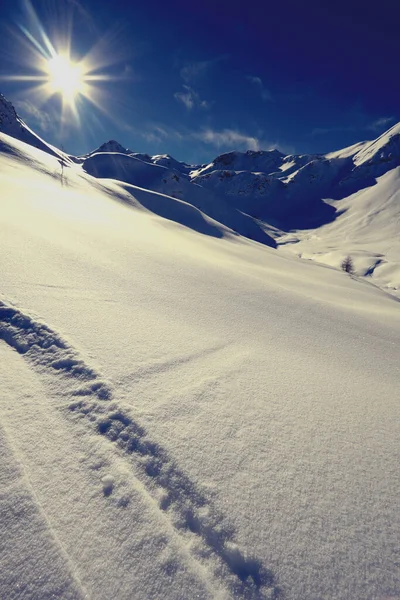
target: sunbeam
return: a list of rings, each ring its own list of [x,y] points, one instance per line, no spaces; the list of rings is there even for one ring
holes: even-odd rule
[[[104,67],[113,63],[112,52],[102,42],[102,38],[96,40],[94,45],[82,56],[78,58],[76,49],[73,50],[72,28],[72,14],[69,14],[67,20],[56,32],[52,31],[52,39],[41,22],[30,1],[26,0],[24,4],[27,23],[18,23],[18,31],[13,31],[19,50],[17,54],[24,57],[20,62],[20,67],[27,71],[16,75],[2,75],[1,80],[8,81],[31,83],[31,90],[42,104],[46,103],[52,96],[59,96],[61,102],[60,125],[61,130],[66,123],[71,124],[71,116],[76,126],[81,126],[81,114],[84,109],[84,99],[105,112],[101,104],[101,93],[99,93],[99,84],[116,80],[127,79],[126,75],[120,76],[104,72]],[[104,57],[99,52],[99,48],[103,49]]]

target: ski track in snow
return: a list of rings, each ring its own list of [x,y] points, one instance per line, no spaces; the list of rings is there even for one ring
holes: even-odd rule
[[[193,535],[202,542],[202,551],[193,557],[209,568],[218,581],[222,581],[232,597],[255,600],[276,599],[283,597],[272,572],[265,568],[259,560],[238,547],[234,540],[234,531],[223,515],[217,513],[204,493],[174,463],[159,443],[148,438],[146,431],[113,397],[112,387],[92,368],[75,351],[61,336],[46,325],[10,305],[0,301],[0,338],[17,351],[44,380],[54,397],[65,397],[67,401],[59,405],[69,418],[85,420],[90,430],[108,439],[125,459],[131,463],[134,470],[150,494],[184,540]],[[111,477],[102,481],[104,497],[113,493],[113,482]],[[214,348],[208,352],[216,352]]]

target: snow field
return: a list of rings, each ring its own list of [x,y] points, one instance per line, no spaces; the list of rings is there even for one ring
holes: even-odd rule
[[[332,268],[294,258],[221,229],[217,237],[149,213],[115,182],[93,180],[70,166],[66,186],[60,188],[58,160],[4,137],[4,144],[17,150],[1,155],[1,298],[0,315],[1,421],[5,440],[6,518],[10,535],[3,547],[1,596],[41,598],[61,593],[67,598],[284,598],[290,600],[375,600],[399,596],[396,552],[398,535],[398,402],[400,317],[398,302],[380,290]],[[17,509],[22,493],[26,499],[25,518]],[[20,562],[19,548],[28,559]]]

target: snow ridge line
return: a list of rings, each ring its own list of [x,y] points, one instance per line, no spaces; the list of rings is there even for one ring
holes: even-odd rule
[[[225,517],[215,511],[204,493],[174,463],[163,448],[156,442],[149,439],[145,429],[114,401],[111,386],[101,378],[99,374],[82,360],[74,349],[58,334],[41,322],[0,301],[0,338],[22,355],[46,380],[57,397],[63,396],[69,399],[68,407],[70,414],[86,419],[92,429],[115,444],[121,452],[133,462],[151,496],[158,499],[159,508],[169,517],[178,533],[184,536],[194,535],[201,539],[202,547],[195,558],[208,564],[216,577],[224,581],[234,597],[249,600],[273,600],[283,597],[272,572],[265,568],[258,559],[241,550],[234,541],[234,530],[226,521]]]

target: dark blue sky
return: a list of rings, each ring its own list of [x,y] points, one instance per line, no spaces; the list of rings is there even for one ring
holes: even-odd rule
[[[83,0],[34,0],[33,6],[44,29],[55,47],[71,33],[71,51],[78,60],[96,46],[97,73],[113,76],[115,80],[95,83],[95,93],[103,111],[82,97],[79,103],[80,125],[71,119],[60,132],[60,98],[56,96],[45,102],[30,90],[31,82],[0,80],[0,89],[15,105],[26,122],[47,140],[75,154],[85,153],[109,139],[116,139],[134,151],[171,154],[189,162],[204,162],[224,151],[276,147],[288,153],[313,153],[330,151],[364,139],[372,139],[400,120],[399,38],[400,2],[396,0],[373,2],[354,0],[319,1],[265,0],[233,2],[204,0],[197,3],[180,0],[159,1]],[[35,68],[29,44],[21,44],[21,25],[37,37],[27,6],[14,0],[0,0],[0,76],[31,74]]]

